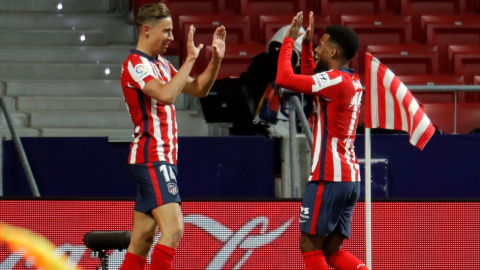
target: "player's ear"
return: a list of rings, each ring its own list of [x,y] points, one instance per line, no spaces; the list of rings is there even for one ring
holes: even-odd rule
[[[147,24],[146,24],[142,26],[142,31],[144,35],[148,38],[150,34],[150,30],[151,30],[149,25]]]
[[[330,51],[329,55],[331,59],[332,57],[332,59],[337,57],[338,55],[338,49],[336,47],[332,47],[330,50]]]

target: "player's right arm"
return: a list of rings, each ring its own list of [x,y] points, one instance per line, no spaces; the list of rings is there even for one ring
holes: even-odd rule
[[[301,11],[294,18],[290,27],[287,32],[280,51],[277,68],[276,84],[281,87],[300,93],[317,95],[331,101],[341,89],[341,83],[343,79],[342,72],[335,70],[319,73],[312,76],[294,74],[291,62],[292,53],[294,45],[294,40],[300,36],[299,30],[303,19]]]
[[[188,35],[187,48],[187,55],[186,59],[184,63],[173,78],[168,82],[164,83],[158,79],[153,79],[146,83],[142,90],[148,96],[155,99],[163,104],[168,105],[173,104],[176,99],[181,92],[184,88],[194,63],[198,56],[200,51],[203,47],[203,43],[196,47],[194,44],[193,39],[195,31],[194,25],[190,26],[190,31]]]

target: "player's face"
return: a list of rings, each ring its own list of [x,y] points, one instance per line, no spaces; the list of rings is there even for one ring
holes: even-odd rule
[[[331,48],[330,47],[331,43],[328,40],[330,36],[331,35],[325,34],[320,38],[319,44],[314,51],[316,60],[315,63],[316,67],[314,72],[318,73],[330,70],[329,69],[329,53]]]
[[[151,45],[155,51],[159,54],[164,54],[168,48],[169,45],[174,39],[172,31],[173,31],[173,26],[172,19],[169,17],[160,20],[150,31],[151,31],[149,38],[151,41]]]

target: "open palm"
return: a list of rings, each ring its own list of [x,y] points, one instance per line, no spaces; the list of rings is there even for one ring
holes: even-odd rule
[[[212,46],[213,50],[213,58],[216,59],[222,60],[225,54],[225,50],[226,44],[225,46],[226,31],[224,26],[222,26],[217,28],[213,36]]]

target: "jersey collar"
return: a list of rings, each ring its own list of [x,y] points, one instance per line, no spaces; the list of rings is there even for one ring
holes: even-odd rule
[[[136,54],[142,56],[146,58],[153,63],[156,63],[157,59],[154,58],[146,54],[145,53],[135,49],[132,49],[131,52],[132,54]]]
[[[354,69],[348,68],[342,68],[338,70],[341,70],[339,71],[350,73],[348,74],[353,75],[355,71]]]

